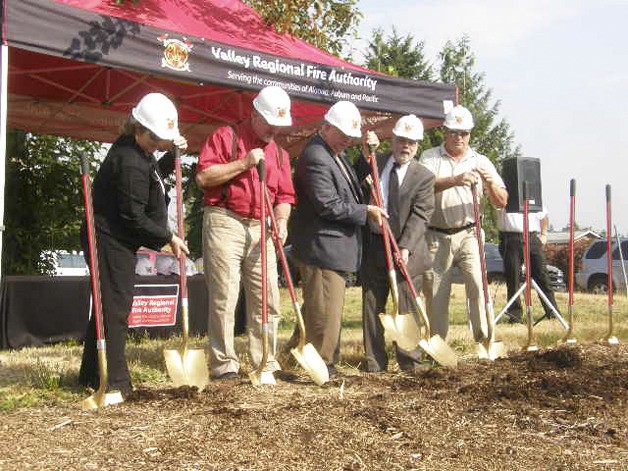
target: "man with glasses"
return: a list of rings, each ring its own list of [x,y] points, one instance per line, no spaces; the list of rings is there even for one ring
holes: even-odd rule
[[[485,339],[487,330],[482,289],[482,277],[478,246],[474,232],[475,219],[471,187],[476,185],[478,197],[486,193],[493,207],[502,208],[506,206],[508,195],[504,183],[492,162],[469,146],[470,136],[474,123],[471,113],[464,106],[456,106],[446,116],[444,126],[444,143],[440,146],[423,152],[419,161],[435,174],[435,210],[431,220],[427,236],[429,248],[433,261],[433,268],[424,275],[424,291],[432,332],[446,338],[449,324],[448,311],[451,286],[452,268],[457,265],[464,278],[469,318],[474,339],[477,343]]]
[[[262,197],[257,169],[259,161],[265,159],[266,179],[280,236],[285,241],[287,234],[287,223],[295,197],[289,157],[273,140],[281,128],[291,125],[290,99],[283,89],[273,86],[262,89],[254,99],[251,117],[233,128],[228,126],[217,129],[207,140],[200,153],[195,182],[204,190],[203,244],[204,271],[208,293],[208,330],[211,374],[214,379],[237,379],[240,364],[234,345],[235,313],[241,282],[245,293],[250,358],[253,368],[257,368],[262,358],[261,325],[261,297],[260,222]],[[272,339],[275,334],[275,321],[279,314],[279,293],[275,251],[271,242],[267,241],[269,333]],[[279,365],[271,354],[266,367],[273,371],[279,370]]]
[[[388,222],[416,290],[421,291],[422,275],[431,264],[425,236],[434,207],[434,175],[415,159],[423,133],[423,126],[419,118],[414,115],[405,115],[397,121],[392,131],[392,152],[378,154],[376,158],[380,179],[381,199],[389,214]],[[369,220],[370,231],[366,231],[364,256],[361,269],[363,336],[366,363],[363,368],[369,372],[386,372],[388,365],[384,329],[378,314],[385,312],[388,294],[390,290],[381,228]],[[418,350],[410,352],[395,346],[395,354],[399,368],[404,371],[413,371],[422,357]],[[405,313],[413,309],[413,302],[406,282],[398,271],[400,312]]]

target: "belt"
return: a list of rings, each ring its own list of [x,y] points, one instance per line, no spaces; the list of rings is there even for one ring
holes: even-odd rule
[[[461,227],[449,228],[440,228],[431,226],[427,227],[431,230],[441,233],[449,235],[457,234],[458,233],[469,229],[473,227],[474,227],[475,223],[471,223]]]

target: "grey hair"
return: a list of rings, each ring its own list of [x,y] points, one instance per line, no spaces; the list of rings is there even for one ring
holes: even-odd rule
[[[134,136],[137,132],[141,132],[146,131],[146,128],[141,124],[130,114],[122,125],[120,129],[121,135],[128,136]]]

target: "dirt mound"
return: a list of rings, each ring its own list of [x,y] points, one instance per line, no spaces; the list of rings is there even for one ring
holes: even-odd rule
[[[494,362],[466,361],[455,369],[435,367],[416,374],[363,374],[352,368],[341,368],[345,374],[319,389],[306,377],[255,390],[246,376],[232,381],[214,381],[202,392],[189,388],[139,389],[123,404],[85,413],[69,403],[42,410],[25,409],[2,415],[0,469],[106,469],[267,470],[465,469],[474,470],[511,469],[628,469],[628,347],[601,345],[568,346],[532,353],[518,353]]]

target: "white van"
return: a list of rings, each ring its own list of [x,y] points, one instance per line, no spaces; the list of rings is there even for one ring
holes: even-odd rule
[[[45,251],[42,255],[42,259],[51,259],[53,267],[52,276],[89,276],[89,269],[86,263],[82,252],[58,250],[59,251]]]

